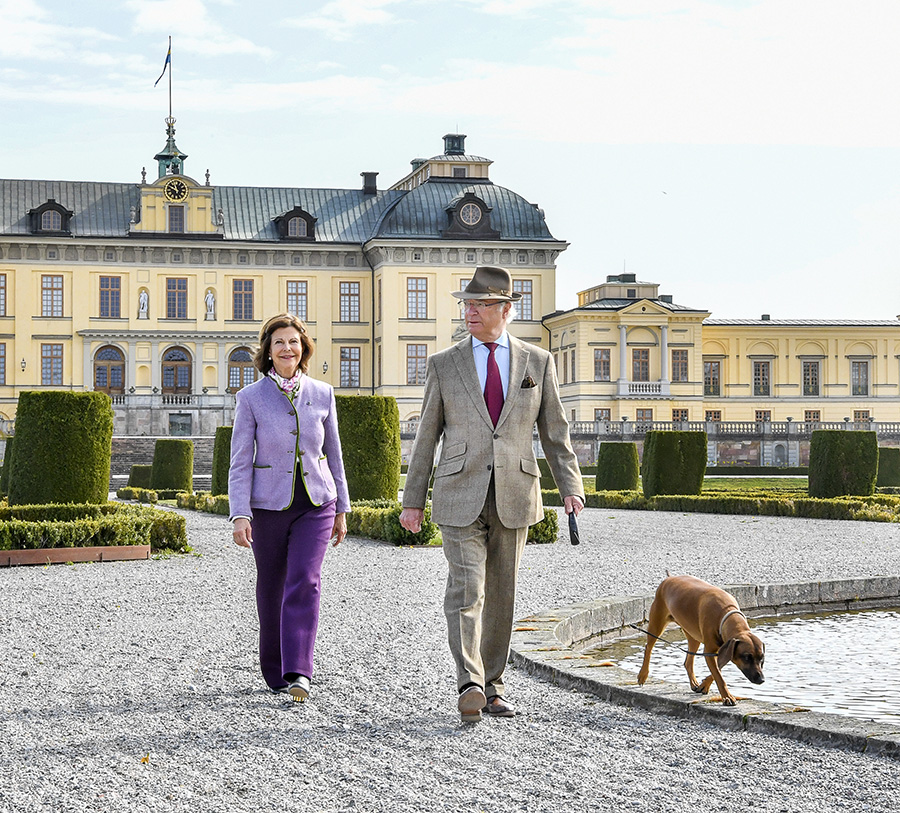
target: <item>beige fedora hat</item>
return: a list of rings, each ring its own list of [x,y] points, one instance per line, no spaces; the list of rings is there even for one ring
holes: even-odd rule
[[[453,296],[462,299],[494,299],[508,301],[516,301],[522,298],[522,293],[512,291],[512,281],[509,272],[503,268],[488,266],[478,266],[475,271],[474,275],[465,290],[453,292]]]

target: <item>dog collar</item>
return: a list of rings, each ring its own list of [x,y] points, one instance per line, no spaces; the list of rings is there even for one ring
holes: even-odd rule
[[[739,614],[746,619],[746,617],[743,612],[739,609],[732,609],[724,615],[720,622],[719,631],[719,639],[724,641],[723,634],[723,630],[725,621],[731,616],[735,614]]]

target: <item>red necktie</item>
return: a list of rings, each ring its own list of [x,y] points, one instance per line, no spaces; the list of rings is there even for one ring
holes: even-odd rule
[[[488,342],[484,345],[489,349],[484,396],[488,411],[494,426],[496,427],[504,402],[503,388],[499,368],[495,356],[495,350],[498,346],[496,342]]]

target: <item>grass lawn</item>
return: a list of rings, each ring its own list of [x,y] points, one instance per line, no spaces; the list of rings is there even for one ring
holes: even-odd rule
[[[705,477],[703,485],[703,493],[768,490],[777,493],[802,491],[805,495],[808,488],[808,477],[739,477],[729,476],[727,477]],[[583,478],[586,491],[593,492],[595,479],[592,475]]]

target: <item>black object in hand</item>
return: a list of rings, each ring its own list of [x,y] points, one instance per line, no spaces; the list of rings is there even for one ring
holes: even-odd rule
[[[575,512],[573,511],[568,514],[568,518],[570,541],[572,545],[578,545],[580,542],[580,536]]]

